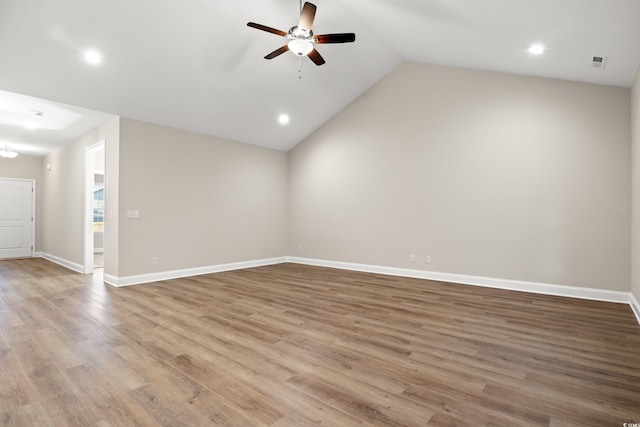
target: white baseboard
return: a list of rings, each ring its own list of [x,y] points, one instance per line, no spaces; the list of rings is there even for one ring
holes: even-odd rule
[[[287,262],[287,257],[280,257],[276,258],[238,262],[201,267],[137,275],[118,277],[105,274],[103,278],[104,282],[115,287],[121,287],[173,279],[235,270],[264,266],[284,263]]]
[[[112,286],[113,286],[117,287],[118,279],[118,277],[116,276],[105,274],[103,274],[103,282]]]
[[[570,297],[584,299],[622,303],[631,303],[630,293],[626,292],[615,291],[540,283],[475,276],[427,271],[361,264],[294,257],[288,257],[288,262],[310,265],[396,276],[416,278],[494,288],[528,292],[549,295]]]
[[[639,324],[640,324],[640,305],[638,301],[633,293],[630,293],[630,304],[631,308],[634,313]]]
[[[485,277],[381,266],[296,257],[279,257],[267,259],[246,261],[162,272],[119,277],[105,274],[103,279],[105,283],[117,287],[122,287],[192,276],[278,264],[288,262],[300,264],[349,270],[395,276],[415,278],[518,291],[549,295],[629,304],[640,325],[640,305],[634,295],[630,292],[625,292],[579,287]],[[61,258],[43,252],[39,252],[35,255],[44,258],[79,273],[85,272],[83,266]]]
[[[50,254],[43,252],[36,252],[36,256],[46,259],[52,262],[67,268],[76,272],[84,274],[84,266],[70,261]]]

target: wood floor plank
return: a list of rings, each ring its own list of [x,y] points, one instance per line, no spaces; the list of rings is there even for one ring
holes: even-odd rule
[[[0,412],[0,424],[4,426],[12,427],[36,426],[41,427],[54,427],[62,425],[60,420],[56,420],[52,418],[52,414],[46,409],[42,403],[35,403],[33,404],[26,405],[4,412]]]
[[[145,415],[140,406],[135,404],[108,376],[103,370],[95,366],[82,365],[67,369],[67,376],[73,381],[92,403],[100,419],[96,424],[111,425],[134,426],[138,427],[155,425],[153,418]]]
[[[507,388],[489,384],[483,393],[484,397],[496,399],[511,405],[522,406],[529,406],[532,401],[536,401],[536,408],[540,411],[550,415],[574,422],[583,423],[590,425],[601,425],[616,424],[620,425],[631,420],[629,418],[625,419],[621,411],[614,407],[594,400],[590,400],[587,407],[583,401],[565,393],[560,393],[545,389],[539,389],[528,386]],[[633,414],[626,413],[627,416],[633,417]]]
[[[457,388],[441,382],[432,381],[418,385],[413,385],[403,392],[404,395],[414,400],[427,403],[435,407],[439,407],[458,418],[464,420],[475,419],[480,425],[489,425],[494,424],[507,425],[549,426],[550,416],[541,411],[537,407],[530,405],[519,405],[510,401],[492,396],[487,396],[483,393],[469,392],[462,391]]]
[[[640,328],[628,305],[482,288],[457,284],[288,264],[219,273],[124,288],[104,286],[99,275],[79,275],[40,258],[0,261],[0,426],[210,426],[355,426],[618,426],[640,419]]]
[[[31,403],[32,401],[32,393],[29,381],[20,364],[19,357],[14,350],[10,349],[0,350],[0,413],[11,411]]]
[[[344,380],[337,384],[318,375],[299,374],[287,381],[303,392],[357,418],[375,425],[385,425],[402,427],[419,426],[424,426],[435,411],[426,405],[415,404],[407,399],[396,397],[392,397],[379,390]]]

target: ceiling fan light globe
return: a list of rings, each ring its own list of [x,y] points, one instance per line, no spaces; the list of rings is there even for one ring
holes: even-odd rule
[[[7,146],[8,147],[6,147],[0,151],[0,157],[6,158],[8,159],[12,159],[18,156],[18,153],[14,151],[13,150],[12,148]]]
[[[307,40],[297,39],[293,39],[288,44],[289,50],[298,56],[307,56],[313,49],[313,43]]]

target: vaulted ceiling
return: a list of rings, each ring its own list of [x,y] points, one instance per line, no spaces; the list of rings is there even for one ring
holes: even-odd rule
[[[356,32],[356,43],[316,46],[328,63],[319,67],[290,53],[268,61],[263,56],[286,43],[283,38],[245,26],[250,20],[286,31],[298,23],[299,0],[227,1],[207,0],[0,0],[0,92],[0,145],[13,144],[27,154],[42,155],[114,114],[281,150],[291,149],[404,60],[555,78],[630,88],[640,62],[640,0],[315,0],[317,11],[313,29],[317,33]],[[100,65],[87,64],[82,55],[91,48],[103,55]],[[547,51],[537,57],[526,51],[532,43],[544,44]],[[50,117],[63,114],[70,122],[63,127]],[[286,126],[278,123],[279,114],[288,114],[291,120]],[[604,57],[603,67],[593,67],[593,57]],[[20,124],[32,119],[37,129],[24,129]],[[15,98],[16,93],[34,98]],[[52,123],[40,126],[48,117]]]

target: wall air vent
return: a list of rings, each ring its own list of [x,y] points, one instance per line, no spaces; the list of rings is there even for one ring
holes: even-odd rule
[[[592,67],[598,69],[602,69],[606,68],[607,58],[606,56],[594,56],[592,60]]]

